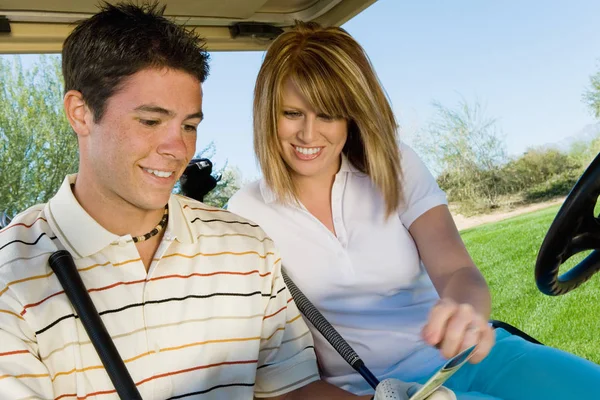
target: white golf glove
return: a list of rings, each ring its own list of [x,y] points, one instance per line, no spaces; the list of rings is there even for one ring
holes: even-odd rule
[[[411,395],[417,391],[422,385],[411,382],[405,382],[391,378],[390,379],[386,379],[380,382],[376,389],[374,400],[409,400]],[[427,398],[427,400],[457,400],[457,398],[453,391],[442,386]]]

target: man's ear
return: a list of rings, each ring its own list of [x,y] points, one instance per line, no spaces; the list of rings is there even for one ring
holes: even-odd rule
[[[66,116],[72,128],[78,136],[86,136],[90,133],[92,125],[94,121],[93,114],[85,102],[81,93],[81,92],[74,90],[70,90],[64,95],[63,103]]]

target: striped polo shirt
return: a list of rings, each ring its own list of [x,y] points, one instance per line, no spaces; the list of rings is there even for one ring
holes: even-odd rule
[[[72,254],[81,277],[104,323],[141,394],[144,399],[247,399],[278,396],[319,379],[311,335],[281,278],[281,261],[273,243],[258,226],[234,214],[176,195],[169,199],[169,221],[163,238],[147,273],[130,235],[120,236],[108,232],[86,213],[76,200],[70,188],[77,175],[69,175],[57,193],[46,205],[35,206],[17,216],[11,224],[0,232],[0,399],[117,399],[117,394],[85,330],[48,263],[49,256],[58,249],[66,249]]]

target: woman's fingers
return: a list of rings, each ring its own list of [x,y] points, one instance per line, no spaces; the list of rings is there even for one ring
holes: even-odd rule
[[[486,321],[484,325],[481,329],[479,341],[476,348],[474,353],[470,360],[471,363],[478,363],[482,361],[489,353],[493,347],[495,343],[495,334],[493,329]]]
[[[495,339],[493,330],[485,319],[480,316],[470,304],[458,304],[450,299],[441,299],[432,309],[427,323],[423,330],[423,339],[431,345],[438,347],[444,357],[449,358],[472,346],[477,346],[471,360],[475,363],[480,362],[489,352],[494,345]]]
[[[425,341],[432,346],[436,346],[440,345],[444,338],[447,325],[450,319],[455,312],[458,306],[455,302],[449,299],[440,299],[432,309],[430,312],[429,318],[427,323],[423,329],[422,334]]]
[[[456,311],[450,318],[447,324],[442,341],[440,345],[440,351],[444,357],[449,358],[459,353],[464,347],[465,341],[471,341],[473,346],[478,343],[479,337],[479,326],[477,322],[478,316],[471,305],[465,304],[461,304],[456,307]]]

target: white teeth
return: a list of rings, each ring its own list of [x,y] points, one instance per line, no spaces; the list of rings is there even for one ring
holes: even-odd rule
[[[144,168],[144,170],[157,176],[162,178],[166,178],[170,177],[173,173],[173,171],[163,171],[155,170]]]
[[[321,149],[317,147],[315,148],[304,148],[296,146],[294,146],[296,150],[297,151],[305,155],[313,155],[319,152],[320,150]]]

